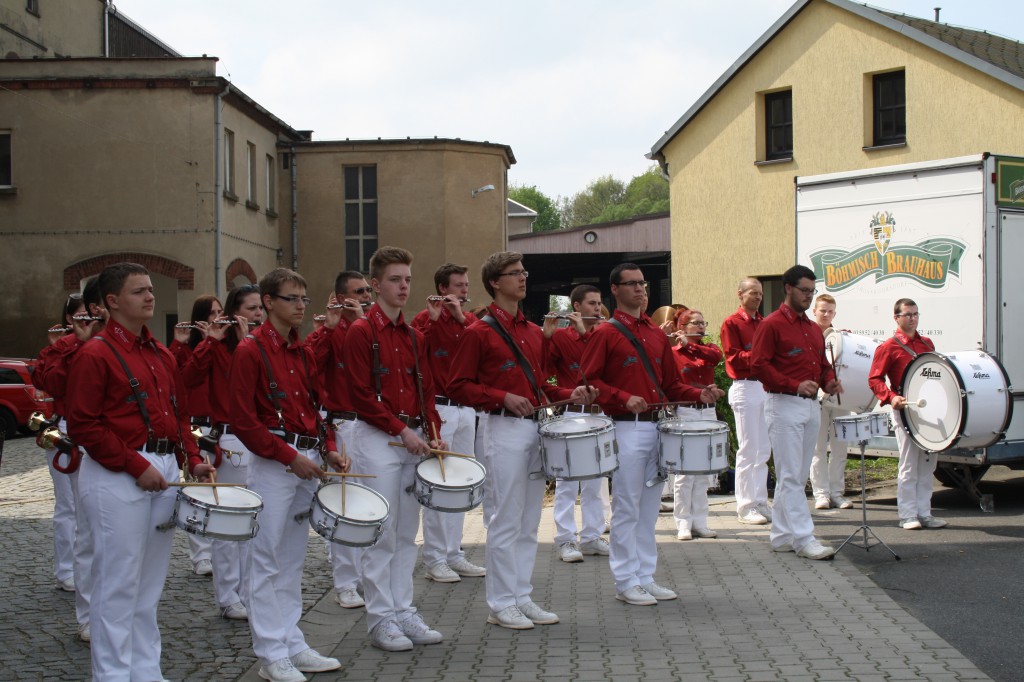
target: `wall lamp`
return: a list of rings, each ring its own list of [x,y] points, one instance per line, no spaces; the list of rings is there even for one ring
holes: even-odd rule
[[[491,191],[495,190],[495,186],[492,184],[488,184],[476,189],[471,191],[471,195],[474,199],[479,193]]]

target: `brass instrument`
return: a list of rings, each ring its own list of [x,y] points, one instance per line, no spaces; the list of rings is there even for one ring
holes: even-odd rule
[[[53,459],[53,467],[60,472],[67,474],[73,474],[79,468],[81,461],[81,453],[79,449],[56,425],[57,416],[47,420],[41,412],[33,412],[28,421],[28,427],[34,431],[41,431],[36,438],[36,442],[39,447],[46,450],[55,449],[59,452]],[[61,460],[61,455],[67,455],[67,463],[63,464]]]

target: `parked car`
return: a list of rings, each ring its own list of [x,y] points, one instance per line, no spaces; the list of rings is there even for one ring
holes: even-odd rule
[[[53,414],[53,400],[48,394],[35,388],[31,382],[31,374],[35,365],[35,359],[0,358],[0,429],[7,438],[11,438],[20,430],[25,433],[29,433],[28,424],[29,417],[33,412],[40,411],[48,418]]]

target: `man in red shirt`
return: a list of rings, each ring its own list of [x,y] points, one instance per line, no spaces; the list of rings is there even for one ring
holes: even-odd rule
[[[346,382],[359,418],[352,427],[350,444],[362,472],[375,477],[365,479],[367,485],[386,497],[390,516],[377,543],[365,549],[362,561],[367,620],[373,646],[388,651],[411,650],[415,644],[435,644],[442,641],[444,635],[428,626],[413,605],[413,574],[417,553],[415,540],[419,527],[421,505],[407,490],[414,485],[417,465],[432,449],[447,449],[442,438],[423,435],[440,433],[441,421],[433,401],[425,398],[436,394],[422,334],[406,324],[402,311],[410,292],[412,254],[398,247],[381,247],[370,258],[370,282],[377,296],[377,303],[350,327],[343,351]],[[397,438],[403,443],[405,449],[388,446]]]
[[[173,532],[156,528],[172,518],[176,493],[167,484],[180,479],[179,465],[187,459],[191,472],[205,479],[212,467],[201,462],[195,442],[190,435],[184,390],[172,354],[155,340],[145,325],[153,316],[155,299],[148,271],[139,264],[121,263],[104,268],[97,283],[111,318],[103,331],[78,350],[67,383],[67,421],[70,438],[88,452],[79,469],[79,491],[95,546],[91,574],[93,592],[90,607],[92,672],[94,679],[160,679],[160,635],[156,613],[169,565]]]
[[[764,525],[771,521],[772,515],[767,493],[768,463],[771,452],[764,412],[765,395],[763,386],[751,373],[750,355],[755,332],[763,317],[759,311],[763,296],[762,284],[756,278],[745,278],[739,283],[738,294],[740,305],[737,311],[725,319],[721,327],[721,339],[727,375],[733,380],[729,390],[729,402],[734,414],[738,447],[735,460],[735,490],[737,515],[741,524]]]
[[[755,334],[750,358],[752,375],[761,381],[767,393],[765,412],[769,438],[775,460],[776,481],[775,502],[770,538],[772,549],[779,552],[795,551],[800,557],[815,560],[832,558],[835,550],[820,543],[813,535],[814,528],[804,491],[817,438],[821,412],[816,398],[820,387],[829,395],[841,392],[841,385],[826,357],[823,336],[817,325],[805,315],[815,294],[815,275],[808,267],[797,265],[784,272],[785,302],[759,325]]]
[[[570,563],[582,561],[584,555],[608,556],[611,548],[602,536],[605,525],[602,490],[609,479],[602,477],[580,481],[556,481],[553,514],[556,527],[554,542],[561,560]],[[558,318],[546,317],[543,332],[548,341],[549,352],[546,357],[546,374],[555,376],[560,387],[574,387],[582,383],[580,366],[585,348],[600,320],[602,312],[601,290],[592,285],[582,284],[570,291],[570,302],[574,311],[568,315],[569,327],[557,328]],[[575,518],[575,505],[579,495],[583,526],[578,537]],[[591,407],[569,406],[565,412],[592,411]]]
[[[616,436],[619,446],[619,468],[613,475],[613,490],[610,565],[619,600],[636,605],[654,605],[657,601],[677,599],[677,593],[653,581],[658,561],[655,528],[660,507],[663,475],[658,469],[659,447],[657,423],[666,413],[665,407],[652,409],[651,404],[682,401],[714,404],[725,392],[712,386],[703,389],[685,385],[677,369],[668,337],[645,313],[648,283],[636,263],[623,263],[613,269],[610,276],[611,292],[617,303],[612,320],[596,328],[583,356],[583,372],[600,394],[598,401],[604,412],[616,421]],[[655,480],[657,485],[646,485]]]
[[[444,393],[449,378],[452,359],[466,329],[477,320],[476,316],[462,308],[469,300],[469,280],[467,267],[446,262],[434,272],[434,282],[437,295],[428,297],[426,308],[413,319],[412,326],[422,332],[427,346],[428,358],[436,389],[435,404],[443,423],[440,434],[452,451],[465,454],[473,453],[476,434],[476,415],[474,409],[458,404]],[[465,512],[442,512],[425,507],[422,512],[423,524],[423,543],[422,558],[427,570],[426,577],[437,582],[459,582],[462,577],[483,577],[487,570],[468,561],[461,547]]]
[[[869,386],[882,403],[891,405],[895,412],[907,408],[906,398],[897,392],[902,383],[907,367],[918,354],[936,350],[932,341],[918,333],[919,312],[916,303],[908,298],[901,298],[895,303],[893,316],[898,328],[893,335],[876,349],[869,373]],[[942,528],[949,524],[944,520],[934,517],[931,512],[932,479],[937,463],[936,455],[923,451],[909,436],[905,428],[897,424],[895,432],[899,453],[897,499],[900,528],[910,530]]]
[[[544,381],[543,333],[538,326],[527,321],[518,304],[525,298],[528,273],[523,267],[521,253],[498,252],[488,257],[482,268],[483,287],[493,299],[485,316],[466,331],[453,359],[447,395],[459,403],[482,411],[481,428],[493,499],[493,515],[488,526],[486,564],[486,592],[490,612],[487,622],[511,629],[531,629],[536,624],[557,624],[559,616],[542,608],[532,600],[532,576],[537,550],[537,534],[546,482],[530,478],[530,474],[541,470],[540,443],[536,420],[540,405],[569,397],[581,403],[592,403],[595,392],[589,387],[566,388],[553,386]]]
[[[321,443],[318,407],[313,376],[315,368],[312,352],[300,342],[297,331],[308,305],[305,280],[294,271],[278,267],[263,277],[258,287],[267,319],[234,350],[229,382],[232,391],[229,423],[233,433],[253,455],[248,467],[247,488],[260,495],[264,506],[259,515],[260,530],[251,541],[251,586],[248,610],[254,650],[262,663],[259,676],[277,682],[299,682],[306,679],[302,672],[321,672],[340,668],[339,660],[323,656],[308,646],[298,624],[302,612],[301,579],[309,534],[307,525],[295,522],[295,517],[309,510],[322,472],[321,463],[324,458],[337,470],[347,469],[349,462],[334,450],[334,443]]]

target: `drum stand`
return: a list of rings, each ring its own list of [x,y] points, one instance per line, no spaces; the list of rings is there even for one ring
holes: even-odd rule
[[[896,561],[902,560],[870,527],[867,522],[866,499],[866,478],[865,455],[867,440],[859,440],[861,468],[861,493],[862,525],[843,541],[835,551],[836,554],[843,549],[847,544],[864,549],[869,552],[872,547],[880,545],[892,554]],[[861,532],[863,536],[862,544],[853,540]],[[869,535],[874,538],[874,542],[870,541]]]

